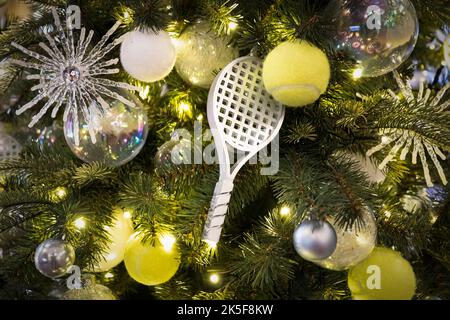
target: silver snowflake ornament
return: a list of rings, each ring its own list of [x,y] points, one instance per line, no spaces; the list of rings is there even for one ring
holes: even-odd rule
[[[120,70],[116,68],[108,68],[119,63],[119,58],[103,61],[104,57],[123,41],[123,36],[107,44],[109,38],[120,27],[120,22],[116,23],[91,50],[87,50],[95,33],[91,30],[87,35],[85,27],[81,29],[77,44],[70,24],[64,30],[56,9],[52,8],[53,15],[58,37],[53,38],[46,31],[44,34],[48,41],[49,45],[42,42],[38,45],[46,52],[46,56],[32,51],[14,42],[11,45],[30,57],[34,58],[37,62],[28,62],[20,60],[10,59],[11,63],[30,69],[36,70],[40,72],[27,76],[27,80],[38,80],[39,84],[32,87],[31,91],[38,91],[36,97],[16,111],[17,115],[21,114],[37,105],[41,100],[48,99],[44,105],[37,114],[33,116],[29,125],[30,129],[53,107],[51,115],[55,119],[60,108],[65,105],[63,120],[67,121],[69,115],[73,119],[75,131],[75,143],[79,146],[79,123],[78,114],[80,110],[88,127],[92,143],[96,143],[95,128],[95,118],[109,109],[109,105],[104,98],[110,98],[120,101],[130,107],[135,107],[134,103],[112,89],[125,89],[133,91],[140,91],[138,87],[125,83],[113,81],[100,76],[115,74]]]

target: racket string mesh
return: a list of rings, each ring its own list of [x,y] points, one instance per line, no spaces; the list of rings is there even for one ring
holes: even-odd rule
[[[255,59],[247,59],[236,64],[225,74],[218,84],[216,91],[216,102],[218,125],[219,130],[223,132],[226,142],[235,148],[242,150],[252,150],[267,141],[271,136],[283,115],[282,105],[276,102],[270,94],[264,89],[262,77],[262,62]]]

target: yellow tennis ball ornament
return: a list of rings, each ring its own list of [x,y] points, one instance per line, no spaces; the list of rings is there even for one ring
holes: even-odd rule
[[[386,248],[379,247],[374,249],[370,256],[350,270],[348,276],[348,285],[354,300],[409,300],[414,296],[416,288],[416,278],[413,270],[409,262],[403,258],[399,252]]]
[[[326,91],[330,80],[330,65],[327,57],[323,51],[305,41],[297,40],[292,42],[284,42],[279,45],[269,53],[264,63],[263,70],[263,79],[266,90],[278,101],[287,106],[296,107],[305,106],[314,102]]]
[[[176,274],[180,264],[180,254],[174,237],[170,235],[164,235],[155,240],[155,244],[143,243],[141,234],[135,233],[128,242],[125,253],[124,262],[129,275],[135,280],[140,283],[149,286],[159,285],[168,281]]]

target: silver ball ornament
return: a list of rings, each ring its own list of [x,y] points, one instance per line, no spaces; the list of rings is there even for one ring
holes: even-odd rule
[[[307,220],[300,224],[295,231],[293,235],[293,241],[296,252],[304,259],[309,261],[322,260],[330,256],[336,248],[337,240],[337,236],[335,230],[327,221]]]
[[[61,240],[55,239],[49,239],[40,244],[37,248],[34,257],[35,266],[40,273],[50,278],[56,278],[64,276],[75,261],[75,251],[71,245]]]

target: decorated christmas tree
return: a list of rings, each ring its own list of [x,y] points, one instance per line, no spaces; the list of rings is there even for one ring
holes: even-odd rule
[[[296,300],[430,300],[450,298],[450,202],[448,180],[450,169],[450,112],[448,74],[450,65],[449,6],[446,0],[84,0],[0,1],[0,299],[108,300],[113,299],[201,300],[277,299]]]

